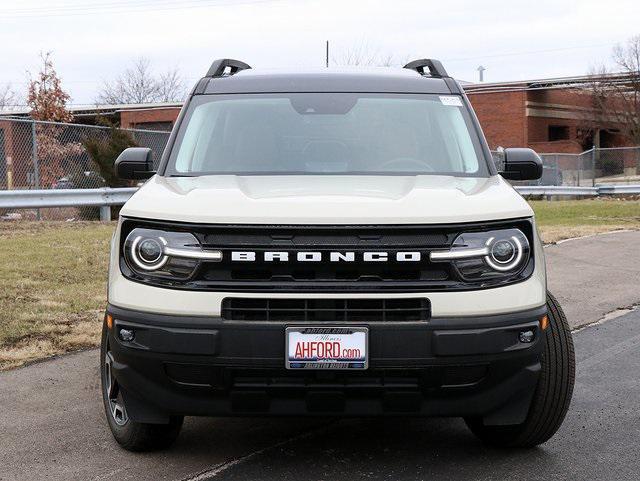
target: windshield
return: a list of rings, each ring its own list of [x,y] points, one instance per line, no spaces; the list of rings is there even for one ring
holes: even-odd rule
[[[276,94],[211,95],[195,97],[191,103],[178,133],[165,174],[174,175],[235,174],[239,175],[324,174],[379,174],[488,176],[487,165],[483,159],[478,140],[465,107],[459,96],[346,93],[290,93]]]

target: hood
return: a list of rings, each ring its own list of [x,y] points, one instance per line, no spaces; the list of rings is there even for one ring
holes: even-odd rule
[[[153,177],[141,187],[123,207],[121,214],[125,216],[198,223],[257,224],[421,224],[470,222],[533,216],[532,210],[526,201],[500,176],[477,178],[427,175],[423,176],[348,176],[323,175],[251,176],[218,175],[194,177]]]

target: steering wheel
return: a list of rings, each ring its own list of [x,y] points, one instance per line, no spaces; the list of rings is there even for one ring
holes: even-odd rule
[[[434,172],[433,167],[423,162],[413,158],[409,157],[399,157],[384,162],[379,166],[380,170],[389,170],[410,171],[423,172],[425,171],[430,172]]]

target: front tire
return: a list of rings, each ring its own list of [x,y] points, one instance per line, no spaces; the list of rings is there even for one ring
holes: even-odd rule
[[[571,401],[575,378],[575,356],[572,336],[564,312],[553,295],[547,292],[547,302],[549,325],[544,333],[546,340],[545,347],[541,362],[542,367],[540,376],[528,415],[524,423],[511,426],[485,426],[480,418],[465,418],[466,424],[475,435],[488,444],[504,447],[520,447],[527,448],[536,446],[545,442],[553,436],[562,424]]]
[[[109,347],[108,332],[105,324],[103,329],[100,355],[101,371],[101,389],[106,418],[113,436],[120,446],[127,450],[136,452],[157,450],[169,447],[177,438],[181,429],[183,421],[183,416],[171,416],[169,424],[149,424],[135,422],[129,418],[120,388],[112,370],[113,357]]]

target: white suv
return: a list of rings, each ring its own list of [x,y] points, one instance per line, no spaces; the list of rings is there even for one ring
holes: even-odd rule
[[[102,342],[102,385],[107,418],[116,440],[128,450],[144,450],[168,446],[178,435],[184,416],[307,415],[353,416],[374,415],[461,416],[482,440],[502,446],[533,446],[546,441],[559,429],[568,408],[574,383],[574,352],[566,319],[555,299],[547,292],[543,251],[530,207],[505,179],[537,179],[542,173],[541,159],[530,149],[506,149],[504,171],[498,172],[465,93],[436,60],[415,60],[402,69],[281,73],[255,71],[241,61],[217,60],[186,101],[156,172],[148,149],[130,147],[121,154],[115,166],[122,179],[149,179],[125,205],[112,243],[108,298]]]

